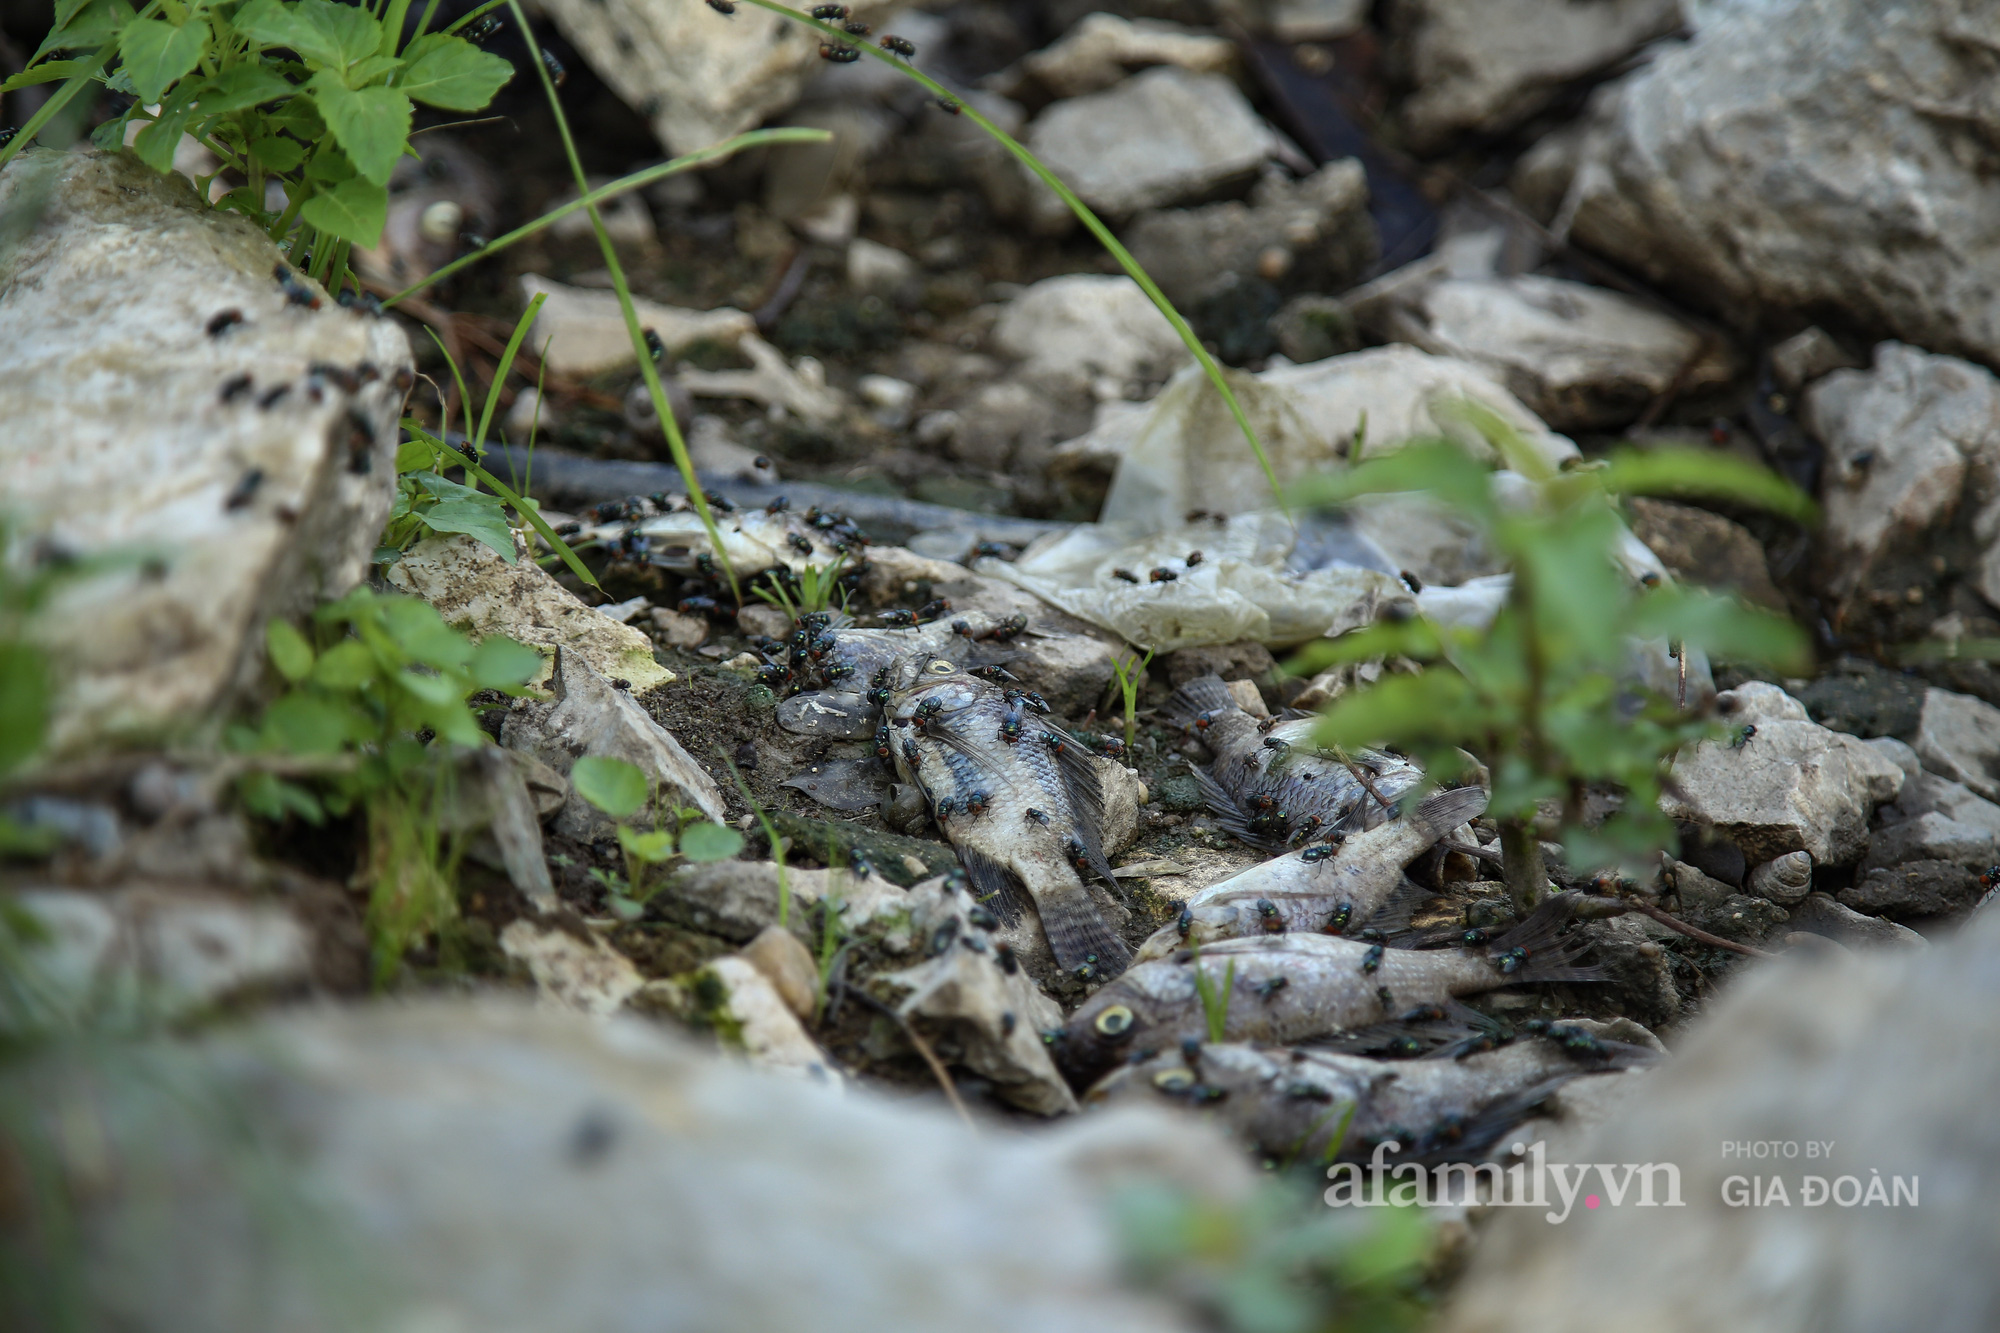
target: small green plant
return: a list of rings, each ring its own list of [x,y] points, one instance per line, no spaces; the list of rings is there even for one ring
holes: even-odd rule
[[[250,0],[240,5],[192,0],[152,0],[136,15],[123,0],[59,0],[54,27],[24,71],[0,85],[0,92],[59,79],[66,83],[51,103],[66,102],[93,79],[135,99],[127,112],[101,125],[91,136],[100,149],[123,145],[128,125],[140,125],[131,150],[155,170],[167,171],[183,133],[195,137],[244,182],[221,198],[218,206],[250,216],[318,279],[336,289],[343,284],[350,246],[377,244],[386,219],[388,182],[408,143],[416,103],[454,112],[479,112],[514,74],[511,65],[454,33],[427,31],[437,3],[432,0],[408,41],[403,37],[411,0],[380,0],[370,8],[318,0]],[[47,105],[13,142],[0,150],[0,163],[36,134],[53,114]],[[283,207],[266,210],[267,183],[283,191]],[[205,199],[211,178],[196,182]]]
[[[626,864],[622,875],[593,868],[589,875],[605,889],[613,913],[628,921],[637,919],[657,888],[657,873],[651,868],[663,866],[678,858],[695,864],[733,859],[745,846],[742,834],[726,826],[694,818],[701,812],[686,808],[673,811],[674,828],[640,829],[630,822],[651,803],[650,782],[637,766],[616,758],[586,755],[576,760],[569,777],[579,796],[617,822],[617,837]]]
[[[250,759],[305,761],[313,777],[281,776],[279,764],[249,764],[236,789],[247,810],[273,820],[293,814],[312,824],[360,808],[366,820],[366,859],[361,878],[370,886],[368,918],[378,985],[390,979],[410,946],[431,937],[447,952],[456,915],[456,841],[440,831],[440,816],[451,796],[458,750],[491,744],[467,700],[480,689],[518,696],[543,664],[539,652],[504,637],[490,636],[475,646],[421,599],[377,594],[364,587],[318,609],[312,619],[317,644],[286,622],[274,620],[266,630],[270,661],[289,689],[266,708],[257,726],[231,729],[231,747]]]
[[[1114,1231],[1135,1284],[1202,1310],[1215,1327],[1233,1333],[1379,1333],[1417,1327],[1426,1312],[1419,1288],[1434,1241],[1431,1226],[1418,1207],[1332,1209],[1315,1197],[1307,1181],[1283,1174],[1266,1180],[1246,1199],[1222,1201],[1161,1180],[1131,1184],[1114,1192],[1109,1201]]]
[[[1136,738],[1136,719],[1138,694],[1146,678],[1146,673],[1155,652],[1149,648],[1142,658],[1135,655],[1114,658],[1113,669],[1116,685],[1122,697],[1124,720],[1124,744],[1128,751],[1134,746]]]
[[[846,593],[837,586],[847,563],[847,556],[843,551],[824,567],[807,565],[796,572],[795,579],[796,597],[787,588],[789,568],[781,565],[765,572],[751,587],[754,596],[783,610],[795,623],[801,615],[828,610],[837,591],[842,592],[842,605],[846,606]]]
[[[1804,637],[1791,623],[1728,598],[1631,578],[1612,556],[1623,535],[1615,500],[1632,495],[1705,495],[1763,507],[1803,521],[1812,515],[1811,502],[1775,475],[1725,455],[1685,449],[1619,453],[1607,461],[1551,470],[1512,428],[1489,412],[1467,405],[1462,414],[1531,485],[1526,507],[1507,506],[1495,497],[1488,468],[1452,442],[1424,440],[1299,488],[1306,503],[1336,503],[1369,494],[1424,492],[1468,518],[1513,576],[1507,600],[1490,627],[1450,628],[1419,618],[1362,629],[1299,656],[1298,669],[1398,656],[1426,664],[1420,675],[1393,674],[1330,705],[1314,736],[1324,746],[1391,743],[1419,757],[1435,780],[1464,773],[1466,750],[1488,767],[1510,894],[1524,910],[1540,896],[1546,880],[1535,822],[1540,802],[1556,803],[1570,868],[1581,872],[1619,864],[1636,875],[1672,835],[1658,802],[1665,773],[1682,746],[1720,733],[1714,723],[1685,711],[1676,695],[1648,688],[1633,677],[1636,645],[1665,643],[1683,655],[1690,645],[1737,660],[1801,670],[1809,655]],[[1621,794],[1623,807],[1595,828],[1585,824],[1585,797],[1595,787]]]

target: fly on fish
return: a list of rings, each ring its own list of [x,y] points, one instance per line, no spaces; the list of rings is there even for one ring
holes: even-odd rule
[[[1062,729],[998,684],[973,676],[950,658],[914,652],[891,667],[883,686],[884,718],[911,743],[893,751],[900,778],[918,787],[961,859],[977,895],[1011,925],[1032,905],[1059,966],[1090,981],[1118,975],[1131,958],[1087,884],[1087,876],[1115,884],[1101,845],[1102,799],[1096,760]]]
[[[1422,771],[1406,759],[1364,749],[1345,756],[1318,749],[1309,739],[1317,722],[1307,715],[1271,722],[1259,719],[1235,703],[1221,679],[1210,675],[1187,682],[1168,699],[1165,715],[1207,746],[1215,758],[1209,771],[1194,770],[1205,799],[1223,829],[1249,844],[1273,851],[1313,843],[1335,833],[1356,833],[1392,817],[1387,807],[1424,780]]]

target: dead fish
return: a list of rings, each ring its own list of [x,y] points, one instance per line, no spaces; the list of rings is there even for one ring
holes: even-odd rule
[[[1588,941],[1558,934],[1570,916],[1570,903],[1551,901],[1497,941],[1476,948],[1440,951],[1386,950],[1380,945],[1323,934],[1296,933],[1232,939],[1137,965],[1093,995],[1075,1011],[1054,1043],[1054,1057],[1075,1086],[1086,1087],[1135,1050],[1161,1049],[1210,1036],[1209,1008],[1221,1009],[1221,1040],[1296,1043],[1377,1023],[1417,1006],[1522,982],[1595,980],[1599,971],[1571,965]]]
[[[1645,1047],[1599,1039],[1582,1025],[1568,1024],[1589,1048],[1577,1050],[1559,1036],[1534,1037],[1458,1059],[1389,1062],[1318,1050],[1227,1043],[1176,1048],[1113,1072],[1088,1092],[1086,1103],[1097,1105],[1166,1099],[1208,1108],[1258,1152],[1284,1163],[1368,1159],[1378,1143],[1396,1142],[1388,1161],[1476,1160],[1552,1092],[1577,1077],[1650,1063],[1657,1056]]]
[[[1032,902],[1059,966],[1094,979],[1123,972],[1131,952],[1103,917],[1082,876],[1093,872],[1107,885],[1115,883],[1101,846],[1102,799],[1094,760],[1074,738],[1027,705],[1024,695],[968,674],[958,663],[941,656],[914,654],[895,665],[883,706],[887,721],[911,740],[914,757],[898,744],[893,754],[901,778],[919,788],[961,859],[977,894],[1009,923],[1021,919],[1023,895]],[[1028,818],[1031,807],[1046,819]]]
[[[981,641],[981,637],[1005,623],[979,611],[969,611],[949,621],[934,621],[907,628],[858,628],[844,615],[834,615],[823,629],[815,630],[808,646],[820,650],[803,679],[818,677],[848,688],[879,691],[887,687],[887,672],[904,659],[917,654],[946,659],[971,668],[1013,659],[1017,654]],[[796,673],[800,667],[795,651],[793,665]]]
[[[740,578],[775,567],[796,572],[808,567],[824,569],[844,555],[850,567],[861,555],[865,541],[857,528],[823,528],[802,514],[758,508],[725,510],[712,502],[711,509],[730,566]],[[704,572],[703,559],[713,562],[712,544],[698,514],[683,496],[662,493],[634,505],[628,501],[628,512],[618,518],[586,525],[579,536],[609,545],[644,536],[649,562],[677,573]]]
[[[1488,798],[1480,788],[1463,788],[1431,795],[1410,814],[1348,837],[1336,848],[1321,844],[1278,857],[1207,887],[1189,900],[1177,924],[1164,927],[1143,944],[1135,956],[1141,962],[1168,956],[1179,948],[1230,938],[1291,932],[1342,934],[1362,927],[1391,901],[1404,882],[1403,868],[1448,832],[1481,814]]]
[[[1271,722],[1261,721],[1234,702],[1221,678],[1211,675],[1186,682],[1168,701],[1165,715],[1202,740],[1215,756],[1210,771],[1194,770],[1206,800],[1222,828],[1249,844],[1273,850],[1311,841],[1333,832],[1354,833],[1390,818],[1381,801],[1394,802],[1424,779],[1421,769],[1404,758],[1364,749],[1347,756],[1353,766],[1337,755],[1318,749],[1310,740],[1316,721],[1307,715]]]

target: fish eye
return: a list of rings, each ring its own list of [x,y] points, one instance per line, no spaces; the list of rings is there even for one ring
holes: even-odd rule
[[[955,669],[953,664],[947,660],[938,659],[931,662],[929,670],[936,674],[949,674]]]
[[[1187,1069],[1176,1068],[1161,1071],[1154,1076],[1152,1081],[1156,1087],[1165,1092],[1176,1093],[1186,1091],[1195,1083],[1195,1075]]]
[[[1093,1025],[1100,1034],[1115,1038],[1123,1036],[1131,1029],[1133,1022],[1133,1013],[1127,1006],[1115,1005],[1106,1009],[1098,1016]]]

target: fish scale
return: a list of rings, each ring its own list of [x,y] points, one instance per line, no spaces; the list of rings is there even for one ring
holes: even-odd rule
[[[885,717],[912,739],[920,760],[913,766],[899,744],[892,754],[900,775],[923,793],[966,867],[975,889],[1005,916],[1019,917],[1021,891],[1032,901],[1057,963],[1066,970],[1090,969],[1091,976],[1115,976],[1129,963],[1130,951],[1104,918],[1067,851],[1072,839],[1083,848],[1087,864],[1107,882],[1112,878],[1100,846],[1101,798],[1092,761],[1073,738],[1036,713],[1024,711],[1019,739],[1004,741],[1000,727],[1010,708],[1003,688],[971,676],[949,659],[914,653],[892,668]],[[983,811],[967,813],[966,797],[982,796]],[[1030,808],[1047,817],[1046,824],[1027,815]]]

